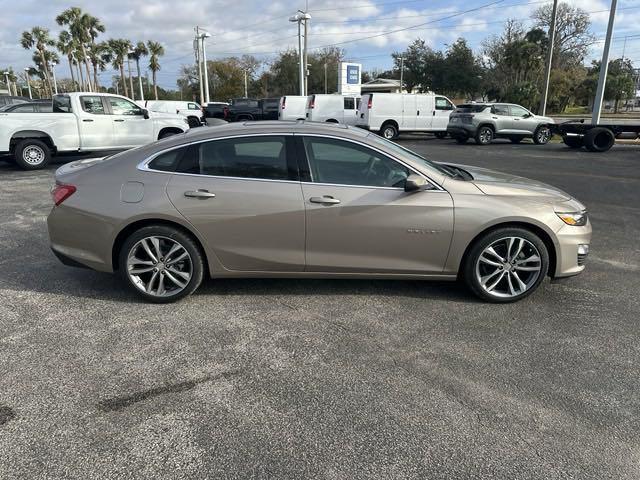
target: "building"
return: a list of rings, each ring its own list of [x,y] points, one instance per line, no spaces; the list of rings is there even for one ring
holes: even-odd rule
[[[362,94],[373,93],[404,93],[400,85],[400,81],[395,79],[375,78],[377,79],[372,80],[361,85],[361,90]]]

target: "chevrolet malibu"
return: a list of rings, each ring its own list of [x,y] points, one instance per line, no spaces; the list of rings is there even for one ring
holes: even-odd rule
[[[80,160],[58,168],[52,193],[55,204],[47,220],[52,250],[64,264],[118,273],[126,284],[151,302],[171,302],[194,292],[205,278],[262,277],[463,280],[474,294],[489,302],[509,302],[522,299],[537,289],[545,277],[565,277],[581,273],[589,250],[591,227],[584,205],[566,193],[542,183],[481,168],[432,162],[390,141],[364,131],[343,126],[283,121],[235,124],[193,131],[102,159]]]

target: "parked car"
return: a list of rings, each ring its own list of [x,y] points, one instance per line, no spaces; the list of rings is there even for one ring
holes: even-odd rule
[[[356,126],[376,132],[388,139],[395,139],[402,132],[430,132],[441,138],[445,138],[450,114],[455,108],[454,104],[445,96],[434,94],[406,94],[384,93],[372,93],[363,95],[356,120]]]
[[[32,100],[28,98],[20,96],[2,95],[0,95],[0,106],[22,103],[30,102]]]
[[[151,302],[170,302],[196,291],[205,275],[220,279],[233,277],[360,278],[464,280],[474,293],[488,302],[508,302],[521,299],[535,291],[546,276],[563,277],[583,272],[591,238],[591,227],[584,205],[564,192],[532,180],[479,168],[435,163],[375,134],[342,125],[277,121],[228,124],[217,128],[202,129],[103,159],[77,161],[57,169],[52,194],[55,205],[47,220],[52,251],[66,264],[119,273],[126,284]]]
[[[210,102],[203,106],[203,113],[205,120],[206,124],[218,123],[218,120],[224,120],[227,114],[229,103],[225,102]],[[217,120],[214,122],[213,119]]]
[[[231,122],[253,120],[277,120],[278,116],[278,112],[279,98],[264,98],[259,100],[247,98],[240,98],[236,99],[232,99],[230,105],[227,107],[225,119]]]
[[[190,128],[195,128],[201,126],[204,121],[203,111],[201,107],[198,103],[191,101],[147,100],[146,100],[137,103],[148,110],[153,112],[170,113],[184,116],[188,121]]]
[[[514,143],[519,143],[525,138],[532,138],[535,144],[547,144],[552,136],[552,127],[555,123],[552,118],[536,115],[520,105],[501,103],[471,103],[461,105],[452,113],[446,131],[460,144],[466,143],[469,138],[473,138],[478,145],[486,145],[491,143],[494,138],[508,138]]]
[[[307,96],[284,96],[280,99],[278,111],[278,120],[303,120],[306,118]]]
[[[316,94],[308,96],[308,100],[306,114],[306,119],[310,121],[320,122],[339,123],[350,125],[354,125],[356,121],[356,112],[361,99],[355,96],[345,96],[337,94]]]
[[[6,105],[0,108],[0,113],[53,113],[53,108],[50,100],[49,103],[43,102],[28,102],[12,104]]]
[[[125,97],[109,94],[76,92],[57,95],[53,97],[53,113],[43,113],[36,115],[28,113],[14,113],[0,116],[0,153],[11,153],[19,167],[30,170],[42,168],[47,165],[53,155],[63,152],[77,152],[123,149],[143,145],[168,136],[187,131],[189,127],[187,121],[182,115],[149,112]]]

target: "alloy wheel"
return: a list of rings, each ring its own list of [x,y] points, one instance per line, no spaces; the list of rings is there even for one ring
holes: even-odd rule
[[[492,296],[502,298],[510,298],[518,296],[530,289],[536,282],[540,275],[542,267],[542,262],[540,253],[534,244],[524,238],[511,236],[496,240],[486,247],[476,261],[475,271],[476,277],[482,289]]]
[[[537,139],[539,144],[545,144],[549,142],[551,136],[551,132],[549,128],[547,127],[541,127],[538,132]]]
[[[191,280],[193,273],[193,263],[190,255],[183,245],[174,239],[162,236],[150,236],[139,241],[130,249],[127,259],[127,274],[132,282],[138,289],[147,294],[158,297],[165,297],[178,294],[186,288]]]
[[[480,130],[479,137],[481,143],[483,144],[487,144],[491,143],[493,136],[493,132],[490,127],[485,127]]]
[[[395,132],[393,128],[385,128],[383,132],[383,134],[384,138],[389,139],[393,139],[395,135]]]

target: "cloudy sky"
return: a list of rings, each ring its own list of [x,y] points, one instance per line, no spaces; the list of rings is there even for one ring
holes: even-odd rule
[[[151,39],[162,42],[166,51],[158,78],[163,87],[173,88],[181,65],[193,62],[193,27],[198,25],[208,30],[212,35],[207,44],[207,57],[212,58],[252,53],[268,61],[278,51],[297,46],[296,25],[287,21],[296,9],[307,9],[306,0],[74,0],[0,0],[0,67],[10,66],[19,71],[31,63],[31,54],[20,47],[19,38],[22,31],[36,25],[49,28],[54,36],[60,29],[55,22],[55,16],[70,5],[78,6],[101,19],[108,30],[101,39],[125,37],[134,41]],[[388,68],[391,64],[389,53],[402,49],[415,38],[423,38],[435,49],[443,48],[460,36],[465,37],[473,48],[478,48],[484,38],[500,32],[507,18],[521,19],[527,26],[530,13],[550,0],[428,0],[308,0],[308,10],[312,17],[309,48],[336,45],[346,50],[346,59],[362,63],[365,69]],[[619,0],[612,54],[619,57],[625,47],[625,56],[632,59],[640,67],[640,0]],[[593,33],[600,39],[604,38],[610,0],[566,0],[591,13]],[[65,62],[57,68],[58,76],[68,76],[68,67]],[[599,42],[591,51],[592,58],[600,56],[603,43]],[[113,71],[108,70],[102,74],[102,83],[109,83]]]

